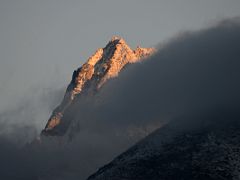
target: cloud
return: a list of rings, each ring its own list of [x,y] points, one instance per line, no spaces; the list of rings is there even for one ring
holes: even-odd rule
[[[78,123],[80,128],[85,126],[93,129],[94,128],[111,131],[116,131],[125,129],[132,126],[145,127],[151,124],[162,124],[173,118],[190,113],[197,113],[208,110],[213,108],[236,107],[240,99],[239,91],[240,87],[239,81],[240,73],[239,69],[240,63],[238,60],[240,53],[238,48],[240,44],[239,26],[239,17],[231,20],[226,20],[210,28],[195,32],[188,32],[174,38],[169,42],[160,46],[159,51],[155,56],[141,63],[129,66],[120,74],[118,78],[111,80],[92,101],[81,98],[71,109],[66,115],[65,120],[76,118],[73,124],[73,129]]]
[[[0,166],[2,179],[84,179],[102,165],[127,148],[139,139],[170,120],[184,115],[193,114],[200,114],[204,112],[219,109],[238,109],[240,100],[240,85],[239,83],[240,73],[239,69],[240,65],[239,56],[240,58],[240,20],[238,18],[223,21],[213,27],[195,32],[187,32],[176,37],[167,43],[160,45],[158,53],[149,59],[140,63],[126,67],[124,71],[115,79],[106,84],[97,95],[92,98],[88,97],[79,97],[79,101],[75,103],[66,113],[64,120],[67,122],[71,121],[67,135],[73,137],[71,142],[65,143],[65,136],[57,138],[52,137],[48,137],[44,147],[32,146],[22,149],[18,149],[5,133],[0,140],[1,148],[0,153],[1,159]],[[48,143],[53,143],[56,148],[50,147]],[[16,128],[14,132],[24,131]],[[63,143],[60,147],[55,145]],[[67,124],[58,128],[63,128]]]
[[[7,110],[0,112],[0,136],[8,139],[12,142],[21,146],[28,142],[32,141],[34,137],[35,137],[39,134],[47,120],[47,119],[56,105],[60,101],[63,96],[64,92],[62,88],[60,89],[42,89],[40,87],[28,90],[27,95],[25,95],[19,100],[15,100],[15,105],[7,108]]]

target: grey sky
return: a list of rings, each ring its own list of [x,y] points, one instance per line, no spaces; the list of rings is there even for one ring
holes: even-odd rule
[[[137,45],[146,46],[153,46],[167,39],[180,31],[187,29],[198,29],[223,18],[236,16],[240,15],[240,0],[144,0],[66,0],[0,0],[0,110],[20,99],[23,94],[27,94],[32,88],[45,88],[52,87],[57,88],[66,85],[70,80],[73,70],[80,66],[96,49],[105,45],[112,35],[121,35],[133,48]]]

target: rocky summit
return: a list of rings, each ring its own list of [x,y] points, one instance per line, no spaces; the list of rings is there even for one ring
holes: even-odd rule
[[[144,48],[138,47],[133,51],[127,44],[124,39],[114,36],[109,42],[106,47],[98,49],[81,67],[74,71],[71,81],[67,88],[66,92],[62,101],[60,105],[54,110],[45,127],[43,131],[42,130],[42,135],[55,135],[59,134],[55,130],[60,124],[64,123],[63,117],[65,112],[71,105],[78,95],[79,96],[85,94],[95,94],[109,79],[117,77],[121,70],[128,64],[135,63],[147,58],[155,52],[155,48]]]

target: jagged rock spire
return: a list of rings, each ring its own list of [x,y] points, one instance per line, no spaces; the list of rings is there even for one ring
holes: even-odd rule
[[[155,52],[155,48],[143,48],[137,47],[137,49],[133,50],[128,46],[124,39],[117,36],[113,36],[105,48],[101,48],[96,51],[84,64],[73,73],[72,80],[67,89],[64,97],[62,102],[53,112],[50,118],[47,123],[45,128],[42,132],[42,134],[47,135],[57,135],[55,128],[64,121],[62,118],[66,109],[70,106],[72,102],[76,97],[77,95],[82,94],[83,91],[88,92],[96,92],[106,83],[108,79],[116,77],[121,70],[126,64],[133,63],[137,62],[151,55]]]

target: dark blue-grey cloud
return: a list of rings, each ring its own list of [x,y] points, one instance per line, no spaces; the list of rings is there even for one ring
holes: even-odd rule
[[[118,78],[114,79],[104,87],[94,100],[94,105],[80,102],[75,106],[79,107],[86,108],[85,112],[75,110],[73,106],[72,110],[78,113],[76,117],[77,121],[88,123],[100,127],[106,125],[119,128],[129,126],[132,124],[142,126],[147,126],[150,122],[155,123],[177,117],[184,114],[205,111],[212,108],[233,107],[238,105],[240,98],[239,92],[240,88],[238,81],[240,74],[238,69],[240,65],[239,59],[239,44],[240,38],[239,33],[239,17],[232,20],[226,20],[211,28],[195,32],[187,32],[175,38],[165,45],[161,45],[157,54],[144,62],[129,66],[122,72]],[[71,110],[70,115],[74,114]]]

